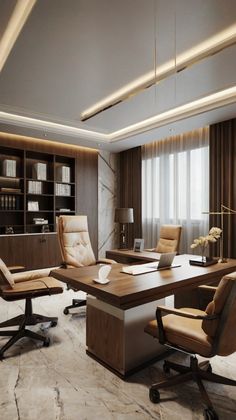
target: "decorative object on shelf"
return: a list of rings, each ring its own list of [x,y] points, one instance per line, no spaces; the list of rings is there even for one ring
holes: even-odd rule
[[[48,224],[43,224],[45,225],[42,225],[41,231],[42,233],[46,233],[50,232],[50,229]]]
[[[3,161],[3,175],[7,177],[16,177],[16,160],[10,159],[6,159],[4,160]]]
[[[193,260],[190,260],[190,264],[195,265],[200,265],[205,266],[213,264],[217,261],[207,257],[205,255],[206,250],[209,244],[210,243],[214,243],[221,237],[222,229],[221,229],[217,227],[212,227],[209,232],[208,235],[204,236],[200,236],[199,238],[194,239],[194,243],[191,246],[192,250],[193,249],[200,247],[201,251],[201,259],[197,258]]]
[[[14,230],[12,226],[6,226],[5,229],[5,234],[14,234]]]
[[[36,178],[38,180],[47,180],[47,165],[46,163],[38,162],[34,164],[32,170],[33,168],[32,172],[33,178]]]
[[[220,208],[220,212],[215,211],[203,212],[203,214],[216,215],[220,215],[221,217],[221,224],[222,234],[220,238],[220,255],[219,262],[221,263],[225,263],[229,260],[228,259],[224,257],[224,215],[231,215],[236,214],[236,210],[231,209],[231,208],[226,206],[223,204],[221,204]]]
[[[134,239],[134,245],[133,250],[136,252],[142,252],[144,248],[144,239]]]
[[[28,211],[39,211],[39,205],[38,201],[28,201]]]
[[[120,233],[121,237],[121,248],[123,249],[127,248],[127,238],[126,234],[127,224],[132,223],[134,223],[133,208],[119,208],[115,209],[115,222],[120,223],[122,226]]]

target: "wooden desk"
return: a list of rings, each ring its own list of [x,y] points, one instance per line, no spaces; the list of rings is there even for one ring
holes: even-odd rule
[[[131,249],[129,250],[116,249],[112,250],[106,251],[106,258],[112,259],[119,263],[127,264],[152,261],[159,260],[160,258],[160,253],[148,251],[136,252]]]
[[[224,264],[217,264],[207,267],[189,266],[189,255],[175,256],[175,264],[181,264],[181,267],[135,276],[127,275],[120,272],[122,264],[114,264],[109,275],[110,283],[106,285],[100,285],[93,282],[93,278],[97,277],[99,266],[84,267],[80,268],[52,270],[51,275],[56,278],[71,285],[74,289],[83,290],[89,294],[87,301],[86,333],[87,353],[103,364],[123,377],[139,367],[149,360],[153,359],[163,351],[163,347],[159,345],[157,341],[143,332],[144,327],[149,320],[155,318],[155,310],[159,300],[174,293],[180,294],[187,288],[197,287],[201,284],[210,284],[220,277],[236,270],[236,259]]]

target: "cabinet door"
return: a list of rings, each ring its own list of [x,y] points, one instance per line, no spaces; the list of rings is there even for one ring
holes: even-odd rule
[[[10,236],[0,237],[0,258],[4,261],[7,266],[13,266],[20,265],[26,267],[26,258],[24,249],[25,247],[25,237],[23,236],[15,236],[14,235]]]
[[[61,263],[61,257],[58,243],[57,239],[57,235],[51,235],[43,234],[41,235],[30,235],[25,237],[26,245],[25,244],[26,263],[27,269],[36,269],[57,266]]]

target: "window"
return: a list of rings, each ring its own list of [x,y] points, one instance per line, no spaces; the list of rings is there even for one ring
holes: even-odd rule
[[[195,237],[201,234],[205,234],[208,229],[208,217],[201,212],[208,210],[209,184],[208,180],[209,162],[208,129],[201,129],[198,136],[195,132],[188,133],[183,136],[177,136],[169,139],[143,146],[142,151],[142,187],[143,207],[142,211],[143,223],[143,235],[146,247],[152,247],[156,245],[159,235],[159,231],[160,225],[167,223],[172,224],[181,224],[183,227],[182,252],[190,252],[190,245]]]

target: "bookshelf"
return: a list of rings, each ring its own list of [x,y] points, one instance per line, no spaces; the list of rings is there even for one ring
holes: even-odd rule
[[[76,166],[74,157],[65,157],[53,154],[34,151],[21,150],[5,147],[1,147],[0,156],[0,235],[30,234],[51,233],[56,232],[56,217],[62,214],[76,214],[76,192],[75,174]]]

